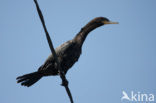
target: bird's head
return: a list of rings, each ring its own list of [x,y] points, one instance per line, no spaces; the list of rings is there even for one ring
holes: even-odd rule
[[[108,19],[104,17],[97,17],[95,18],[88,23],[84,28],[86,29],[83,29],[88,31],[89,31],[89,32],[98,27],[108,24],[118,24],[118,22],[113,22]]]
[[[77,42],[78,41],[80,45],[81,43],[81,47],[83,43],[88,34],[88,33],[101,26],[107,24],[118,24],[118,22],[112,22],[108,19],[104,17],[97,17],[95,18],[85,25],[77,35],[75,38]]]
[[[100,26],[108,24],[118,24],[118,22],[113,22],[108,19],[104,17],[98,17],[94,18],[91,22],[91,23],[96,24],[98,24]]]

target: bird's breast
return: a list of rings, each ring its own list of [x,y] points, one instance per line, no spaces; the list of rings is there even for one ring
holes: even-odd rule
[[[61,63],[61,66],[64,71],[67,72],[67,70],[71,68],[75,63],[76,62],[77,62],[79,58],[81,53],[81,49],[77,48],[72,48],[69,50],[65,51],[63,55],[62,54],[62,59],[60,63]]]

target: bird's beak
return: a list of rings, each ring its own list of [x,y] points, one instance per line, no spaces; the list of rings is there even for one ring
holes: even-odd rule
[[[118,22],[114,22],[108,21],[103,21],[104,24],[120,24]]]

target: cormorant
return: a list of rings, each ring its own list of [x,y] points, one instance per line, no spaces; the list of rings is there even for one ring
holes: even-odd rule
[[[60,63],[60,65],[64,73],[66,74],[68,70],[69,69],[77,62],[80,56],[81,52],[82,46],[88,34],[89,33],[96,28],[106,24],[117,24],[117,22],[112,22],[107,19],[108,18],[102,17],[97,17],[92,20],[80,30],[80,31],[73,39],[66,42],[60,46],[55,49],[56,53],[58,57],[58,59]],[[38,71],[32,73],[26,74],[22,76],[17,77],[17,83],[21,83],[21,85],[26,86],[28,87],[32,85],[42,78],[42,77],[47,76],[53,76],[58,75],[59,71],[58,73],[57,65],[52,54],[47,58],[47,59],[44,64],[39,67]]]

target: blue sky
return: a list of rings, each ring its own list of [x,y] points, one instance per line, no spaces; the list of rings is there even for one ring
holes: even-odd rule
[[[109,18],[112,21],[117,21],[121,24],[115,25],[106,25],[95,30],[89,34],[83,46],[82,54],[78,62],[68,71],[67,76],[69,84],[75,103],[120,103],[123,89],[128,93],[131,91],[145,93],[152,93],[156,95],[156,85],[155,81],[156,75],[156,20],[156,16],[155,12],[156,8],[156,0],[75,0],[69,0],[65,1],[59,0],[38,0],[39,4],[44,16],[48,30],[53,41],[54,46],[56,47],[68,40],[72,39],[87,22],[96,17],[101,16]],[[65,103],[69,103],[69,100],[63,87],[59,85],[62,83],[58,76],[52,77],[47,77],[43,78],[30,88],[23,87],[16,83],[16,77],[23,74],[33,72],[37,70],[39,66],[43,63],[50,53],[50,50],[47,43],[44,32],[35,7],[33,0],[0,0],[0,48],[1,51],[0,56],[0,66],[1,72],[0,79],[1,83],[0,90],[0,103]]]

